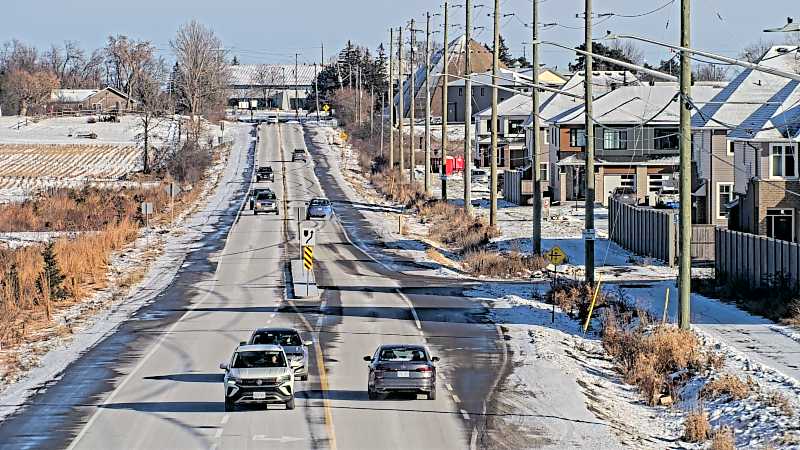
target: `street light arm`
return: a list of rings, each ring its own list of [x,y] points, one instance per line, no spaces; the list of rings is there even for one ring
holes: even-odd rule
[[[527,81],[526,83],[520,83],[525,86],[538,87],[537,89],[561,94],[578,99],[583,99],[583,96],[566,91],[540,84],[536,85]],[[490,87],[496,87],[501,90],[527,96],[532,96],[531,92],[526,92],[504,86],[478,80],[471,79],[472,83]],[[468,78],[450,73],[448,77],[466,80]],[[443,73],[432,73],[431,76],[443,76]],[[513,81],[505,78],[498,77],[498,79]]]
[[[666,74],[662,72],[634,64],[586,51],[573,48],[553,42],[547,41],[540,41],[539,43],[553,46],[568,50],[586,56],[591,56],[592,58],[608,62],[633,70],[648,74],[653,77],[673,82],[677,82],[678,78],[672,75]]]
[[[706,58],[713,59],[730,64],[773,75],[798,81],[800,81],[800,74],[795,74],[753,63],[723,56],[708,52],[661,42],[646,38],[629,35],[614,35],[609,33],[606,38],[611,40],[618,39],[630,39],[648,43],[673,49],[679,51],[684,51],[694,55],[702,56]]]

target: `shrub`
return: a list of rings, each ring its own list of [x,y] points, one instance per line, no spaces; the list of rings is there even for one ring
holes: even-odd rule
[[[431,224],[429,234],[431,238],[445,245],[452,247],[465,254],[476,251],[490,242],[492,238],[499,236],[499,231],[494,227],[489,226],[483,219],[472,216],[467,211],[446,202],[437,201],[425,204],[420,210],[420,217]]]
[[[712,400],[727,396],[729,400],[739,400],[750,396],[752,392],[751,386],[732,374],[725,374],[709,382],[700,390],[700,397],[707,399]]]
[[[711,428],[708,419],[707,413],[701,409],[689,412],[684,421],[684,430],[683,439],[688,442],[693,442],[695,443],[704,442],[709,439]]]
[[[779,391],[771,391],[766,394],[764,399],[766,404],[769,406],[777,408],[783,414],[790,417],[794,416],[794,409],[790,401],[784,394]]]
[[[714,432],[712,440],[710,450],[735,450],[735,439],[733,431],[730,427],[722,427]]]
[[[499,277],[508,278],[522,275],[526,275],[533,271],[540,270],[548,264],[542,257],[537,255],[531,256],[515,251],[504,253],[479,250],[467,253],[463,259],[463,263],[470,274],[492,277]]]
[[[561,279],[551,282],[551,287],[545,299],[550,303],[554,303],[564,312],[574,318],[584,320],[588,314],[590,306],[595,290],[587,283],[566,279]],[[607,295],[600,289],[597,297],[595,307],[597,309],[606,306]]]

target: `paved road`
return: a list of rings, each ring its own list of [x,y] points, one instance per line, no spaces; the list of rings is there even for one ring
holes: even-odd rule
[[[292,149],[306,147],[306,139],[300,124],[263,125],[255,159],[276,169],[275,190],[285,203],[280,216],[253,216],[247,209],[238,214],[242,191],[232,204],[219,204],[224,228],[209,235],[159,301],[146,308],[74,364],[18,414],[0,424],[0,448],[74,448],[78,449],[149,448],[329,448],[352,449],[392,448],[435,449],[491,447],[484,414],[493,389],[505,366],[505,346],[494,325],[486,319],[486,309],[461,296],[462,283],[388,270],[349,242],[340,222],[363,227],[365,222],[355,205],[349,203],[331,173],[332,162],[310,145],[314,163],[289,162]],[[220,362],[228,359],[233,348],[256,326],[295,326],[314,340],[310,381],[298,383],[297,409],[289,411],[280,406],[223,413]],[[365,355],[372,353],[378,344],[391,343],[426,343],[441,359],[438,399],[434,401],[395,397],[374,401],[367,400]],[[316,195],[325,195],[336,202],[337,220],[319,224],[316,275],[323,293],[319,300],[286,300],[287,260],[296,256],[297,207]],[[237,181],[246,187],[250,176],[249,166]],[[396,261],[419,272],[412,262]]]

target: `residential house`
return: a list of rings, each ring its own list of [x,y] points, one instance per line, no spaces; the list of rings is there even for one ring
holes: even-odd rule
[[[88,111],[105,113],[114,112],[121,112],[129,110],[135,110],[137,102],[133,99],[129,99],[125,93],[113,87],[108,87],[100,89],[56,89],[52,91],[47,108],[48,112],[60,112],[64,113],[75,112],[84,112]]]
[[[725,90],[704,106],[695,99],[699,109],[694,124],[703,133],[711,132],[712,161],[720,161],[719,167],[729,167],[733,172],[733,181],[716,181],[713,177],[714,167],[698,165],[698,177],[710,180],[705,186],[714,191],[710,196],[717,202],[711,212],[719,217],[727,216],[729,229],[795,242],[800,234],[798,215],[800,208],[800,169],[798,165],[798,144],[800,140],[800,82],[782,77],[748,69],[740,73]],[[788,72],[800,74],[800,47],[782,45],[772,47],[758,64]],[[732,156],[732,160],[716,156],[722,149]],[[730,211],[723,212],[728,205]]]
[[[679,108],[677,83],[657,83],[641,85],[618,87],[599,97],[594,102],[593,114],[595,122],[595,201],[605,205],[610,194],[616,187],[629,187],[634,189],[641,204],[653,204],[655,195],[661,187],[677,179],[679,160]],[[563,130],[585,129],[585,113],[582,107],[565,114],[554,122]],[[571,168],[585,176],[585,154],[574,152],[571,156],[563,157],[557,162],[560,167]],[[692,98],[698,102],[708,102],[722,90],[719,86],[695,85],[692,91]],[[580,144],[571,135],[569,145],[574,147]],[[575,180],[567,169],[567,183]]]
[[[229,66],[228,89],[227,88],[228,105],[232,107],[250,108],[253,104],[259,109],[263,108],[285,110],[303,109],[307,98],[312,89],[317,73],[314,65],[302,64],[296,66],[292,64],[240,64]]]

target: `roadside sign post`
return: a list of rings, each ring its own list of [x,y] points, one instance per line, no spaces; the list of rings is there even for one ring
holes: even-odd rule
[[[141,211],[143,216],[145,220],[145,226],[149,228],[149,216],[153,214],[153,204],[149,202],[142,202],[141,205]]]
[[[171,225],[174,223],[174,198],[177,196],[178,192],[177,184],[174,182],[170,182],[166,187],[166,191],[169,195],[170,199]]]
[[[310,296],[309,279],[309,275],[313,268],[314,263],[313,252],[316,242],[315,229],[311,227],[305,227],[301,226],[299,237],[302,250],[302,254],[305,276],[306,296]]]
[[[566,255],[560,247],[556,246],[542,255],[552,263],[555,270],[555,275],[554,277],[557,282],[558,270],[558,266],[564,263],[566,259]],[[551,322],[554,323],[555,321],[555,301],[553,301],[552,308]]]

